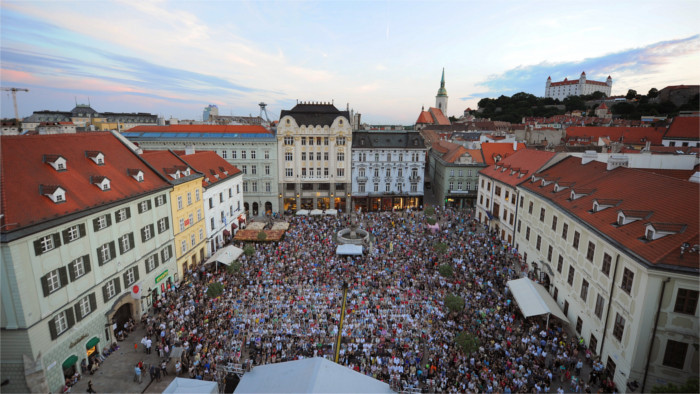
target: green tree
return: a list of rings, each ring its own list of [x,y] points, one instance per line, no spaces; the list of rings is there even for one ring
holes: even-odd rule
[[[433,225],[438,221],[433,217],[431,216],[426,218],[426,222],[431,225]]]
[[[655,98],[658,97],[658,90],[655,88],[651,88],[648,93],[647,96],[647,97],[651,98]]]
[[[223,293],[223,285],[219,282],[212,282],[208,287],[206,292],[207,296],[211,298],[215,298],[219,296]]]
[[[424,214],[430,216],[434,215],[435,214],[435,210],[433,206],[426,206],[424,210]]]
[[[230,274],[236,274],[241,271],[242,266],[240,262],[238,261],[233,261],[227,268],[227,272]]]
[[[478,350],[480,344],[477,337],[467,332],[463,331],[456,336],[455,341],[459,348],[465,353],[469,354],[474,352]]]
[[[698,378],[690,378],[685,384],[678,386],[672,383],[665,385],[654,386],[651,390],[652,393],[696,393],[700,392],[700,382]]]
[[[436,253],[441,254],[447,253],[446,252],[448,248],[446,244],[442,242],[439,242],[434,245],[434,249]]]
[[[439,272],[442,276],[447,277],[449,278],[453,276],[453,268],[451,265],[447,264],[442,264],[444,265],[439,266]]]
[[[255,252],[255,248],[254,246],[250,244],[246,244],[244,248],[243,249],[245,255],[248,256],[252,256]]]
[[[268,238],[267,237],[266,233],[262,230],[257,234],[257,239],[260,241],[264,241]]]
[[[632,99],[636,98],[637,94],[637,91],[633,89],[629,89],[626,95],[626,99],[628,100],[632,100]]]
[[[459,312],[463,310],[465,305],[465,300],[461,297],[452,294],[448,294],[445,299],[445,304],[448,309],[452,312]]]

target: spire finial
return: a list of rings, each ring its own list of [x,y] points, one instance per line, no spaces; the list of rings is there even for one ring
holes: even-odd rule
[[[443,66],[442,74],[441,83],[441,87],[443,87],[444,89],[445,83],[444,68]]]

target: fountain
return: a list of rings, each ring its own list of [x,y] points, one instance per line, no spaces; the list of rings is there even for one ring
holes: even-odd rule
[[[337,236],[337,243],[340,244],[369,245],[369,233],[364,230],[359,228],[357,216],[354,212],[350,214],[350,223],[349,227],[338,231]]]

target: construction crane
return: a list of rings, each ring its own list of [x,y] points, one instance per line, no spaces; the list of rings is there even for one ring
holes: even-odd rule
[[[14,110],[15,118],[17,122],[18,126],[20,121],[18,113],[18,109],[16,97],[16,92],[20,91],[29,92],[29,90],[28,89],[20,88],[4,88],[3,86],[2,91],[7,91],[12,92],[13,103],[14,105]]]

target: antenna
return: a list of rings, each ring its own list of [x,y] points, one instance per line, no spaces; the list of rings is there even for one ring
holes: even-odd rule
[[[264,120],[265,119],[267,120],[267,122],[271,122],[268,115],[266,108],[267,104],[263,102],[261,102],[258,104],[260,108],[260,115],[259,113],[260,118],[263,118],[263,112],[265,116]]]

